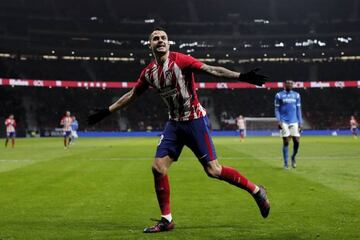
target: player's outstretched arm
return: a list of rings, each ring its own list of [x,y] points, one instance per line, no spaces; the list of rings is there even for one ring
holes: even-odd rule
[[[205,64],[201,67],[201,70],[205,72],[214,76],[219,77],[227,78],[245,82],[259,86],[262,86],[268,79],[268,77],[257,73],[260,69],[258,68],[252,70],[248,72],[243,73],[232,71],[226,68],[219,66],[212,66]]]
[[[113,113],[127,105],[133,101],[137,98],[134,87],[133,89],[126,93],[121,97],[114,103],[108,107],[106,108],[94,110],[93,113],[88,116],[87,121],[89,125],[93,125],[105,118]]]

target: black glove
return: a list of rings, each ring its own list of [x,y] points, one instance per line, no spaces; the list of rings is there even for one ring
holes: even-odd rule
[[[256,68],[248,72],[242,73],[240,75],[238,79],[240,81],[245,82],[259,86],[262,86],[268,79],[268,77],[264,75],[257,74],[257,73],[260,69],[258,68]]]
[[[111,113],[108,108],[103,108],[105,109],[97,109],[92,111],[90,115],[89,115],[87,119],[87,123],[90,125],[93,125],[100,121],[111,114]]]

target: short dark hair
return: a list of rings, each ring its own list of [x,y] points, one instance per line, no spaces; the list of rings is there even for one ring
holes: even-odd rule
[[[158,26],[154,28],[149,35],[149,36],[148,40],[150,41],[151,40],[151,36],[154,31],[162,31],[166,32],[165,28]]]

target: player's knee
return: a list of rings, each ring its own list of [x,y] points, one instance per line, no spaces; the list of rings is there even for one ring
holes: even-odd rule
[[[219,178],[221,174],[221,166],[209,165],[205,167],[204,168],[207,175],[208,176],[212,178]]]
[[[152,166],[152,171],[155,176],[165,176],[167,173],[167,169],[164,165],[160,163],[155,161]]]

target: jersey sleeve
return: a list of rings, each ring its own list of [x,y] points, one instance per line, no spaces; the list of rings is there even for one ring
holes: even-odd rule
[[[280,117],[279,106],[280,108],[280,98],[279,94],[280,93],[276,94],[274,102],[275,110],[275,115],[277,120],[279,121],[281,120]]]
[[[296,105],[297,107],[301,107],[301,99],[300,94],[297,94],[296,103]]]
[[[177,57],[176,61],[180,68],[183,69],[190,68],[188,69],[196,70],[200,70],[204,63],[203,63],[195,58],[194,58],[190,56],[179,53],[177,53]]]
[[[146,78],[145,73],[146,75],[146,69],[144,69],[141,73],[139,78],[138,79],[134,88],[136,95],[140,95],[148,89],[150,85]]]
[[[296,112],[298,120],[300,125],[302,124],[302,119],[301,104],[301,99],[300,94],[297,95],[296,104]]]

